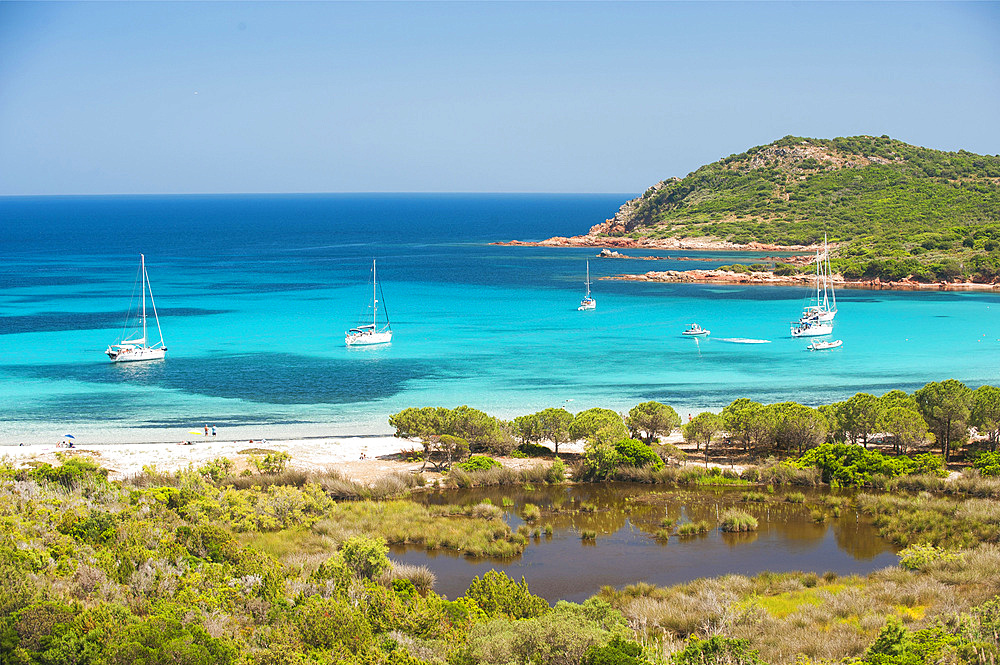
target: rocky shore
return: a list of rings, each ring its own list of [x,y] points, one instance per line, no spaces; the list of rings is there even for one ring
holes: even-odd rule
[[[755,242],[744,244],[706,238],[655,238],[643,237],[637,238],[586,234],[572,237],[554,237],[541,241],[524,241],[514,240],[503,242],[494,242],[489,244],[502,246],[585,247],[619,249],[646,249],[761,252],[765,251],[812,252],[821,247],[816,245],[803,245],[783,246]]]
[[[709,283],[743,285],[787,285],[812,286],[815,282],[815,276],[807,274],[780,276],[769,271],[740,273],[722,270],[695,270],[681,271],[652,271],[642,274],[622,274],[599,278],[605,280],[688,283]],[[840,275],[832,275],[831,282],[841,288],[880,290],[922,290],[933,291],[998,290],[998,284],[964,282],[940,282],[926,283],[913,280],[904,280],[893,282],[877,280],[846,280]]]

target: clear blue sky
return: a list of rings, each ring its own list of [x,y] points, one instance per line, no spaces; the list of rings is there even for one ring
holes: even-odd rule
[[[705,163],[788,134],[817,137],[880,134],[939,149],[1000,154],[1000,4],[994,3],[469,3],[0,3],[0,195],[231,192],[637,192],[663,177],[685,174]]]

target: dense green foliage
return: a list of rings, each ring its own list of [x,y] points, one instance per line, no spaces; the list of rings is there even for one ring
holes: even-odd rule
[[[653,441],[660,435],[666,435],[681,425],[680,417],[672,407],[654,401],[650,401],[636,405],[630,410],[626,419],[626,424],[630,431],[632,438],[639,438],[640,434],[644,435],[642,439],[648,443]]]
[[[840,443],[826,443],[810,450],[796,460],[796,464],[801,467],[814,467],[821,470],[823,482],[838,484],[842,486],[859,486],[870,485],[875,474],[891,477],[915,474],[943,473],[943,460],[934,454],[923,454],[912,457],[902,456],[887,457],[878,451],[868,450],[859,446]]]
[[[626,223],[626,233],[635,237],[713,237],[740,243],[758,242],[789,245],[821,243],[826,233],[837,248],[833,269],[851,279],[899,280],[911,276],[919,280],[949,280],[963,275],[982,282],[994,281],[1000,273],[1000,156],[978,155],[964,151],[944,152],[910,145],[887,137],[860,136],[829,139],[816,139],[787,136],[768,145],[755,147],[702,167],[682,179],[670,179],[645,191]]]
[[[467,471],[487,470],[493,468],[497,468],[501,466],[499,462],[489,456],[481,455],[473,455],[463,462],[454,465],[455,467]]]

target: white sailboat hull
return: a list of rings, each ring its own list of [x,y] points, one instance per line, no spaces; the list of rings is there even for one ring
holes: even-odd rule
[[[578,311],[592,310],[596,310],[596,301],[592,299],[584,299],[578,307]]]
[[[127,347],[121,348],[112,346],[107,349],[106,353],[113,362],[129,362],[155,360],[159,360],[164,359],[167,349],[164,347],[157,348],[143,347]]]
[[[345,344],[348,346],[365,346],[391,343],[392,339],[392,331],[375,332],[365,331],[358,333],[350,333],[345,336]]]
[[[791,335],[794,337],[809,337],[827,335],[832,334],[833,330],[833,326],[827,323],[814,323],[810,325],[793,325],[791,329]]]

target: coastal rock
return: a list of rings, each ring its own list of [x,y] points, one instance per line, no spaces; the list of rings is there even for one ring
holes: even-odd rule
[[[709,283],[748,285],[813,285],[814,275],[804,274],[780,276],[768,271],[740,273],[723,270],[694,270],[682,271],[673,270],[663,271],[652,271],[642,274],[621,274],[599,278],[603,280]],[[936,290],[941,291],[986,290],[993,291],[1000,290],[1000,284],[993,284],[966,282],[919,282],[910,278],[893,282],[887,282],[879,280],[845,280],[842,275],[836,274],[831,277],[831,282],[842,288],[848,288],[882,290]]]

